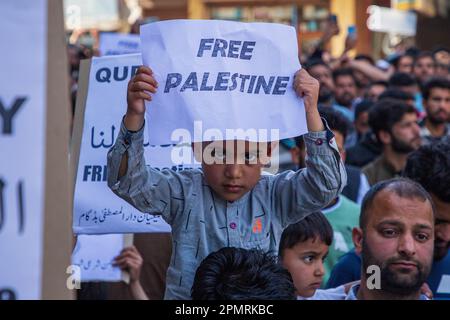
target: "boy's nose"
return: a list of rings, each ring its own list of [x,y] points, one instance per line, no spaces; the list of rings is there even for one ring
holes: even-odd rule
[[[227,164],[229,165],[225,165],[225,176],[228,178],[236,179],[241,178],[242,174],[241,165],[237,164]]]

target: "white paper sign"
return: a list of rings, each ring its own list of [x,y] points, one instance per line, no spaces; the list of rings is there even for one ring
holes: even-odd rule
[[[81,282],[96,281],[113,281],[111,282],[126,280],[126,278],[119,267],[112,265],[113,261],[125,247],[131,245],[132,241],[127,241],[127,236],[132,239],[132,235],[112,234],[107,234],[103,235],[79,235],[77,238],[77,242],[72,255],[72,264],[79,267]]]
[[[136,53],[140,53],[140,40],[139,35],[108,32],[109,33],[100,33],[99,40],[99,51],[102,56],[109,55],[116,55]]]
[[[413,12],[405,11],[372,5],[367,8],[367,11],[370,15],[367,21],[367,26],[369,30],[377,32],[381,32],[392,33],[407,36],[416,36],[417,20],[417,14]]]
[[[0,1],[0,41],[5,47],[0,52],[0,217],[0,299],[37,299],[41,297],[42,279],[43,229],[45,142],[46,77],[47,15],[47,1],[42,0],[30,1]]]
[[[108,188],[107,183],[106,161],[109,148],[113,145],[120,129],[122,118],[126,110],[126,98],[127,84],[131,77],[142,63],[140,54],[109,56],[98,58],[93,58],[89,78],[89,84],[84,118],[84,122],[75,190],[74,200],[73,231],[77,234],[132,233],[145,232],[170,232],[170,227],[160,217],[145,213],[139,211],[117,196]],[[182,170],[198,166],[192,160],[192,152],[189,145],[182,150],[189,153],[190,163],[173,164],[171,158],[173,150],[178,152],[179,148],[175,148],[171,145],[153,146],[148,143],[147,131],[144,135],[145,158],[147,164],[160,169],[167,167],[176,170]]]
[[[180,128],[187,130],[192,141],[212,140],[212,135],[218,140],[227,140],[240,139],[254,141],[263,141],[276,140],[300,135],[307,132],[303,101],[297,97],[292,87],[294,74],[300,67],[295,29],[286,25],[265,23],[246,23],[212,20],[175,20],[151,23],[141,26],[141,44],[144,65],[151,67],[159,84],[158,91],[151,102],[147,102],[147,113],[150,120],[149,130],[150,144],[161,144],[186,141]],[[235,130],[241,128],[244,132],[239,133]],[[222,139],[218,138],[218,134],[222,134]]]

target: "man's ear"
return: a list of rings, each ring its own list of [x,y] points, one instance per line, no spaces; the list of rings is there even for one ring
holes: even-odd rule
[[[363,240],[363,231],[361,228],[355,227],[352,231],[352,238],[355,248],[355,252],[359,254],[361,254],[362,250]]]
[[[389,132],[382,130],[380,130],[378,134],[378,137],[380,141],[383,145],[387,145],[391,143],[392,137],[391,139],[391,134]]]

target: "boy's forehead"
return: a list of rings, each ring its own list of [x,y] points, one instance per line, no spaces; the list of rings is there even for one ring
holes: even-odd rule
[[[206,141],[202,142],[202,147],[203,149],[207,147],[211,148],[215,148],[224,150],[231,149],[235,150],[256,151],[259,149],[268,147],[270,143],[266,142],[257,142],[242,140],[219,140],[215,141]]]

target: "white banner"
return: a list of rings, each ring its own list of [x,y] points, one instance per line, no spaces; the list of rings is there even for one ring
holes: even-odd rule
[[[99,40],[99,50],[101,56],[110,55],[116,55],[136,53],[140,53],[140,39],[139,35],[131,34],[116,33],[110,32],[112,33],[100,33]]]
[[[39,299],[41,295],[44,212],[44,197],[45,131],[47,44],[47,1],[43,0],[27,1],[0,1],[0,42],[4,45],[0,53],[0,158],[0,299]]]
[[[82,137],[76,181],[74,200],[73,231],[78,234],[130,233],[147,232],[170,232],[170,226],[163,221],[160,217],[140,212],[112,192],[107,185],[106,159],[108,150],[114,143],[119,132],[122,118],[126,111],[126,101],[127,83],[142,62],[140,53],[131,55],[111,56],[93,58],[91,63]],[[160,169],[167,167],[176,170],[182,170],[198,166],[194,163],[190,146],[180,148],[170,145],[149,146],[147,132],[144,132],[144,142],[146,163]],[[180,150],[189,155],[184,163],[172,163],[172,152],[178,154]]]
[[[367,20],[367,26],[369,30],[377,32],[381,32],[397,34],[405,36],[416,36],[417,20],[417,14],[413,12],[399,10],[372,5],[367,8],[367,12],[370,15]]]
[[[150,144],[161,144],[186,141],[186,129],[191,141],[216,140],[227,140],[240,139],[254,141],[268,141],[297,136],[307,132],[303,101],[296,96],[292,86],[294,75],[300,68],[295,28],[286,25],[265,23],[246,23],[212,20],[176,20],[151,23],[141,26],[141,45],[144,65],[150,66],[160,87],[151,102],[147,102],[147,113],[150,120],[149,130]]]
[[[128,246],[132,246],[132,235],[112,234],[106,234],[104,235],[78,235],[76,244],[72,256],[72,264],[79,267],[79,274],[81,282],[96,281],[110,281],[115,282],[123,280],[128,282],[129,277],[127,273],[123,273],[119,267],[113,265],[113,259],[120,254],[121,250]]]

